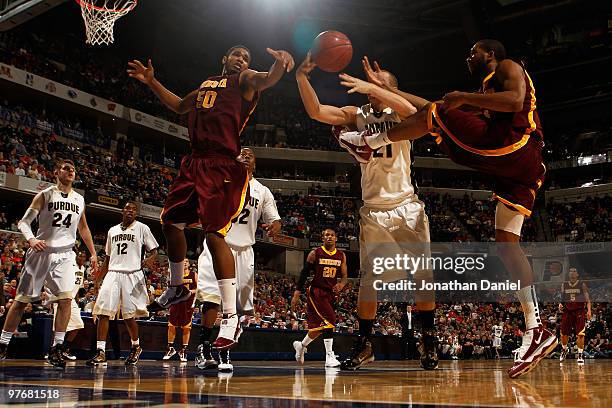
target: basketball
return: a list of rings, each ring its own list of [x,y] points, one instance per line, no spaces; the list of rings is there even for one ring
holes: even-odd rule
[[[352,44],[346,35],[337,31],[324,31],[317,36],[314,41],[311,50],[311,55],[314,61],[321,70],[328,72],[338,72],[342,70],[348,65],[351,60],[353,52]]]

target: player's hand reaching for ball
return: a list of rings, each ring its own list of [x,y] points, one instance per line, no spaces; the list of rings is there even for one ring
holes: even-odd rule
[[[36,252],[40,252],[45,250],[47,246],[45,240],[39,240],[35,238],[31,238],[28,242],[31,248]]]
[[[287,72],[289,72],[293,69],[295,64],[294,60],[292,56],[289,52],[282,50],[275,50],[268,48],[265,50],[277,60],[275,61],[282,63]]]
[[[154,69],[151,62],[151,59],[148,59],[146,68],[139,60],[135,60],[128,62],[128,66],[131,68],[127,70],[129,76],[136,79],[145,84],[149,85],[153,82],[154,78]]]
[[[385,81],[381,78],[382,70],[378,62],[374,61],[373,66],[371,65],[367,56],[362,57],[362,64],[367,81],[371,83],[380,87],[385,88]]]
[[[296,77],[298,77],[302,76],[308,78],[310,73],[316,66],[312,59],[311,54],[309,51],[307,55],[304,60],[299,66],[296,71]]]
[[[340,84],[348,88],[347,93],[351,94],[356,92],[367,95],[371,93],[376,85],[366,81],[356,78],[344,73],[343,73],[339,75],[340,80],[341,80]]]

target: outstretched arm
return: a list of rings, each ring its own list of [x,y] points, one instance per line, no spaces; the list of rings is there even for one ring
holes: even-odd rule
[[[417,112],[417,110],[408,100],[389,90],[383,88],[374,84],[351,76],[347,74],[340,74],[341,84],[349,89],[348,94],[356,92],[372,96],[380,100],[383,104],[388,106],[396,112],[403,119]]]
[[[418,110],[420,110],[431,102],[430,101],[412,94],[400,90],[394,87],[390,87],[382,80],[380,75],[382,70],[378,62],[374,61],[373,66],[371,65],[367,56],[363,56],[362,63],[365,75],[368,81],[403,98],[411,104]]]
[[[347,125],[354,124],[357,108],[353,106],[349,106],[341,108],[328,105],[321,105],[315,91],[309,81],[308,74],[315,68],[316,64],[312,62],[310,52],[306,58],[296,71],[296,80],[298,84],[300,95],[307,113],[309,117],[320,122],[332,125]]]
[[[503,87],[503,91],[499,92],[485,94],[460,92],[456,91],[445,95],[444,102],[446,109],[452,109],[464,105],[468,105],[499,112],[518,112],[522,110],[526,91],[523,68],[514,61],[508,60],[503,60],[498,65],[495,71],[496,75]]]
[[[129,76],[138,80],[148,86],[151,90],[166,107],[176,113],[181,114],[189,112],[193,108],[197,96],[198,90],[195,90],[191,92],[183,98],[181,98],[170,91],[161,84],[154,76],[154,70],[150,58],[146,68],[139,60],[134,60],[128,63],[130,69],[127,70]]]
[[[282,77],[284,73],[292,70],[294,66],[294,61],[292,56],[287,51],[281,50],[273,50],[267,47],[266,51],[275,58],[275,61],[268,72],[259,72],[248,69],[242,72],[240,78],[240,84],[245,85],[251,90],[259,92],[271,87],[275,85]]]

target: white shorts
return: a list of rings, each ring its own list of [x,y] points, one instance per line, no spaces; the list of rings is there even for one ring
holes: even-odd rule
[[[235,262],[235,266],[237,287],[237,308],[239,312],[248,312],[253,310],[254,284],[254,253],[252,247],[247,247],[243,249],[235,249],[230,247]],[[221,304],[221,298],[217,279],[214,272],[212,261],[212,257],[206,244],[204,241],[204,249],[198,260],[198,283],[197,287],[196,298],[202,302],[208,302],[216,304]]]
[[[494,337],[493,342],[493,346],[494,348],[498,348],[501,347],[501,338],[497,337]]]
[[[144,273],[141,270],[133,272],[124,272],[108,271],[100,288],[93,310],[93,315],[104,315],[114,319],[117,315],[121,307],[122,319],[129,319],[137,317],[148,317],[147,305],[149,301]]]
[[[27,251],[22,273],[16,293],[15,300],[25,303],[30,303],[39,300],[44,285],[48,290],[57,300],[73,298],[73,291],[75,284],[76,277],[75,273],[78,269],[76,262],[76,253],[70,248],[48,248],[42,252],[36,252],[31,249]]]
[[[430,256],[430,235],[428,218],[425,212],[424,205],[421,201],[415,200],[391,209],[382,209],[364,206],[360,210],[360,266],[362,277],[367,277],[362,284],[369,283],[371,279],[381,279],[387,282],[408,278],[406,270],[390,270],[378,275],[372,273],[374,259],[382,257],[394,257],[398,254],[402,255],[406,253],[415,257]]]
[[[524,222],[525,216],[519,212],[508,207],[502,203],[498,201],[496,208],[495,215],[495,229],[504,231],[509,232],[515,235],[520,236],[522,227]]]
[[[78,305],[74,299],[72,299],[71,304],[71,308],[70,317],[66,331],[67,332],[84,328],[84,323],[81,317],[81,310]],[[55,320],[57,313],[57,303],[53,303],[54,315],[53,326],[55,329]]]

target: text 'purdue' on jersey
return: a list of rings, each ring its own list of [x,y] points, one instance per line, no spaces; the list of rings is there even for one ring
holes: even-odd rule
[[[39,225],[36,238],[40,240],[45,240],[47,246],[53,248],[74,246],[76,240],[77,228],[81,217],[85,209],[85,202],[83,196],[73,190],[66,194],[62,192],[54,185],[42,191],[44,198],[44,205],[38,216]]]
[[[142,259],[142,247],[144,246],[148,252],[158,247],[158,243],[152,234],[148,226],[138,221],[134,221],[130,226],[124,229],[121,224],[111,227],[108,233],[106,245],[106,254],[110,257],[109,264],[109,271],[127,272],[133,272],[141,269]]]

